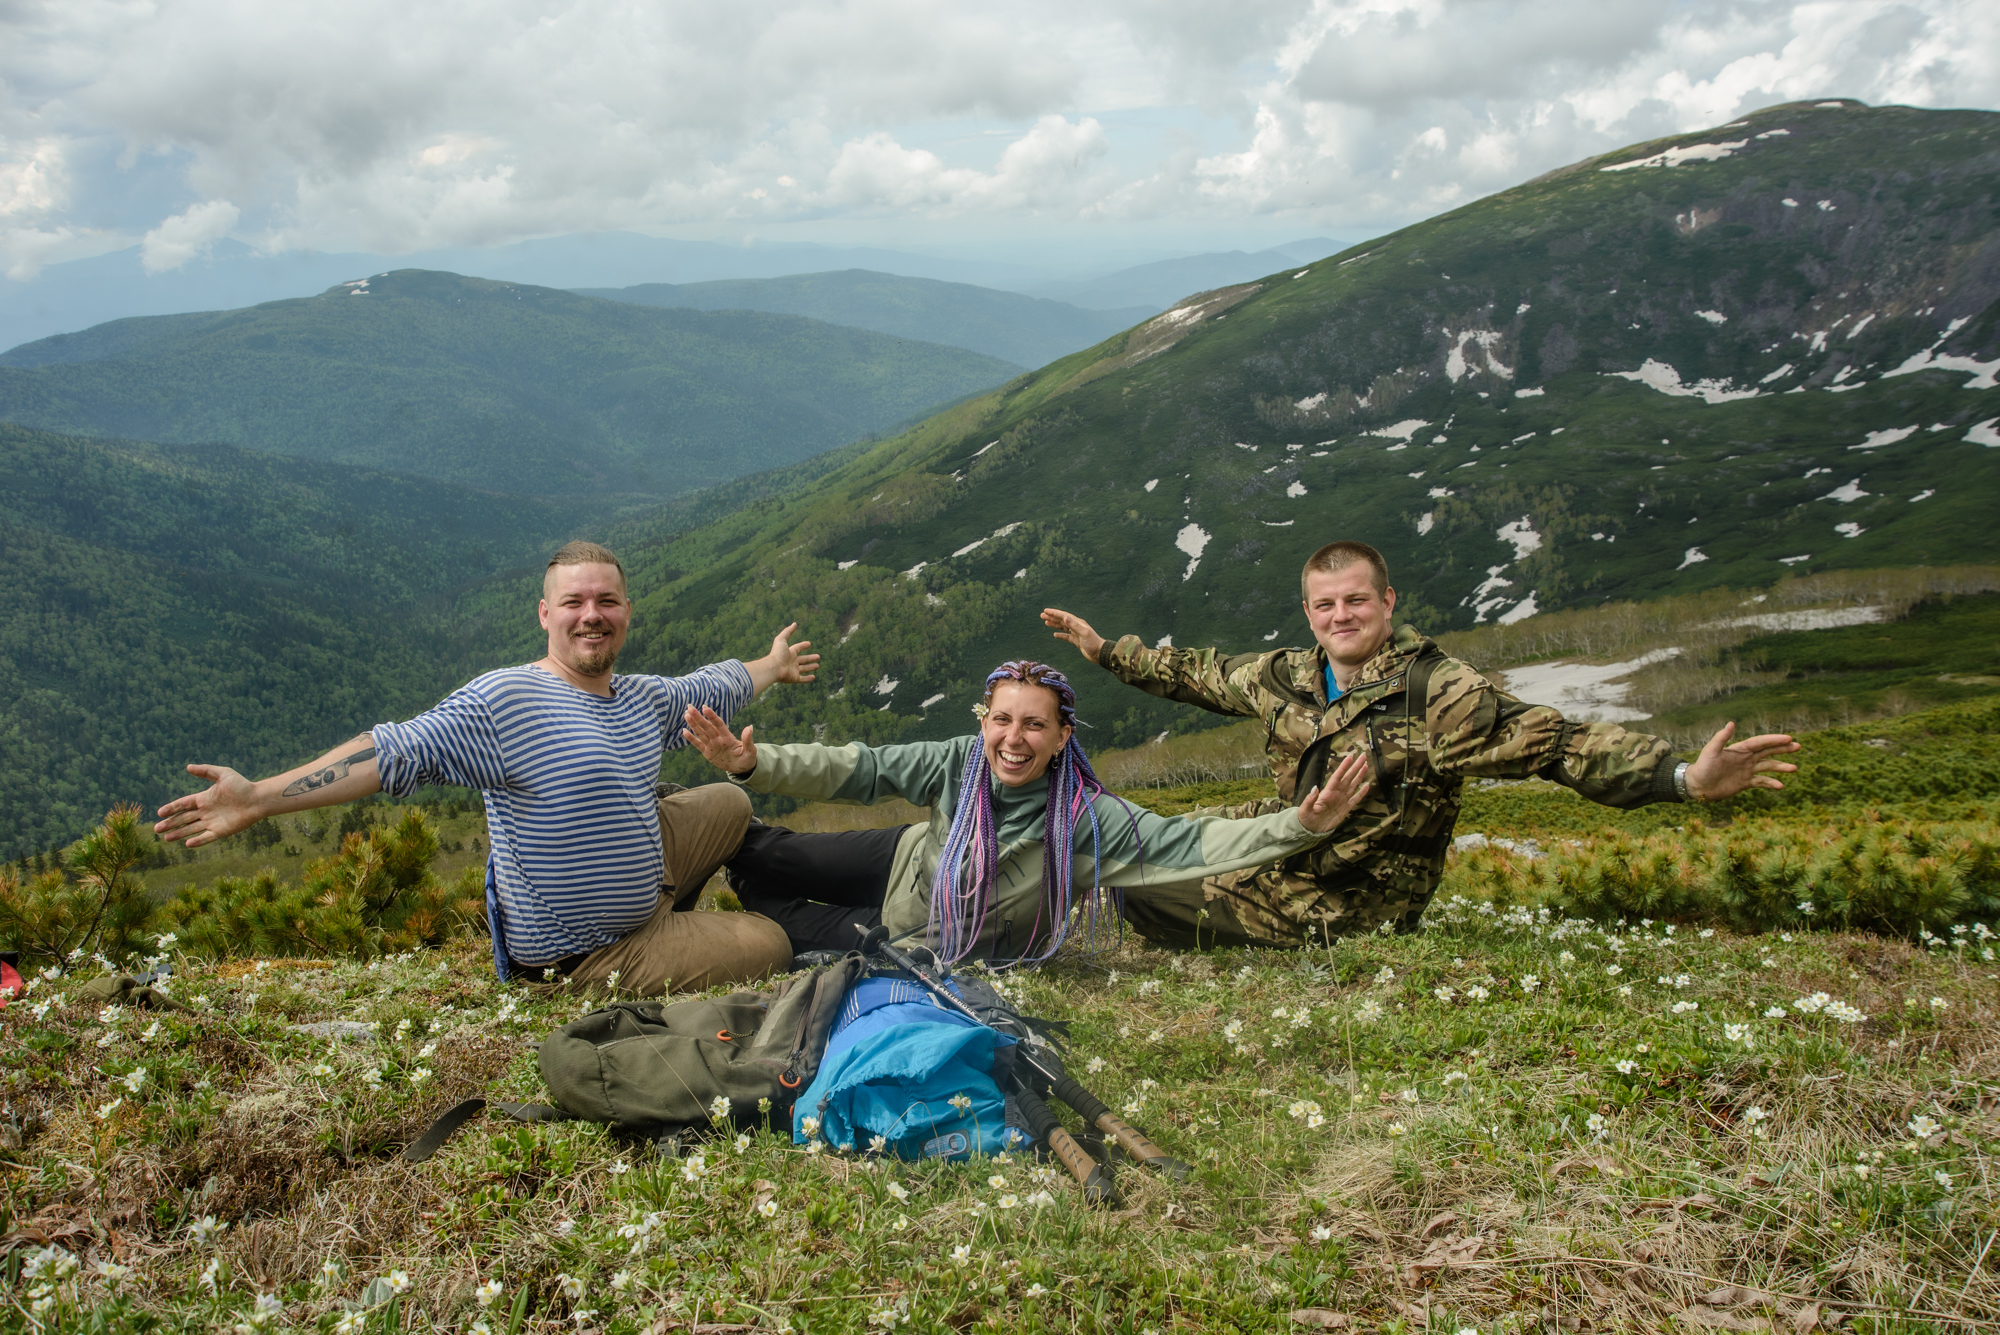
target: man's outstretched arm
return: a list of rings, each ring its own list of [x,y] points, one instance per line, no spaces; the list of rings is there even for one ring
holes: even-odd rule
[[[1262,702],[1254,696],[1257,655],[1228,656],[1215,649],[1189,649],[1164,646],[1147,649],[1137,636],[1126,636],[1113,643],[1097,633],[1084,619],[1061,609],[1047,608],[1040,613],[1043,623],[1055,631],[1054,637],[1072,644],[1086,657],[1133,687],[1155,696],[1197,706],[1227,716],[1259,716]]]
[[[210,781],[208,789],[173,800],[160,808],[154,830],[159,839],[198,847],[234,834],[267,817],[288,812],[345,803],[378,792],[381,788],[373,736],[365,732],[306,765],[262,781],[252,781],[228,767],[189,763],[187,772]]]

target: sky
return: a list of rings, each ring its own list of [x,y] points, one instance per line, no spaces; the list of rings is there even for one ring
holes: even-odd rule
[[[264,251],[408,252],[615,229],[690,239],[876,245],[1037,261],[1114,249],[1145,256],[1259,246],[1312,235],[1360,241],[1592,154],[1665,134],[1705,128],[1773,103],[1835,96],[1929,107],[2000,107],[2000,7],[1987,0],[1768,0],[995,0],[977,5],[893,0],[339,0],[0,0],[0,271],[19,281],[54,263],[138,245],[147,272],[173,272],[227,236]]]

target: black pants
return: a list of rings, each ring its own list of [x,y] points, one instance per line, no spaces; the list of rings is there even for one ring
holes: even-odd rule
[[[795,953],[823,949],[844,951],[858,946],[864,931],[879,925],[896,845],[907,826],[834,833],[799,833],[775,826],[752,824],[738,852],[727,864],[731,886],[744,908],[773,919],[786,931]]]

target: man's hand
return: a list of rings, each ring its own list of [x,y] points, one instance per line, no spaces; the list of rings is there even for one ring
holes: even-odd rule
[[[690,706],[684,716],[685,730],[690,741],[703,756],[720,769],[732,774],[747,774],[756,768],[757,760],[753,739],[754,725],[746,726],[740,737],[733,735],[725,721],[711,709]]]
[[[1351,754],[1343,760],[1323,784],[1309,791],[1298,805],[1300,823],[1316,835],[1329,833],[1345,820],[1369,787],[1367,762],[1360,754]]]
[[[746,664],[753,681],[753,698],[760,695],[774,683],[804,684],[814,681],[820,660],[818,654],[804,652],[810,648],[810,641],[789,644],[790,637],[797,628],[797,622],[788,625],[773,638],[770,652],[763,658]]]
[[[1695,801],[1710,802],[1731,798],[1752,786],[1780,790],[1784,784],[1770,774],[1796,772],[1797,766],[1778,760],[1778,756],[1798,751],[1800,746],[1790,735],[1761,735],[1730,744],[1736,725],[1732,722],[1724,725],[1705,745],[1685,776],[1688,793]]]
[[[1043,623],[1055,629],[1055,637],[1073,644],[1092,664],[1098,662],[1105,640],[1083,619],[1060,609],[1044,608],[1040,615]]]
[[[157,837],[166,842],[183,842],[191,849],[236,834],[264,817],[258,785],[228,767],[189,763],[187,772],[210,781],[208,790],[175,799],[158,809],[159,820],[153,828]]]

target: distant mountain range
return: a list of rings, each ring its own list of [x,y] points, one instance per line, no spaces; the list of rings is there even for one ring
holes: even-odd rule
[[[786,313],[975,351],[1024,367],[1036,367],[1092,345],[1157,312],[1159,306],[1143,304],[1117,311],[1086,310],[1066,303],[970,285],[855,269],[768,279],[739,279],[686,284],[646,284],[621,288],[579,288],[584,295],[651,306]]]
[[[505,282],[563,288],[621,288],[651,283],[686,284],[735,279],[764,279],[858,268],[901,276],[1021,292],[1075,273],[985,259],[944,257],[883,248],[772,242],[736,245],[655,237],[626,232],[604,232],[541,239],[494,247],[441,249],[399,256],[353,253],[278,252],[266,255],[230,238],[218,241],[203,255],[167,272],[147,273],[139,246],[49,266],[27,281],[0,278],[0,349],[129,317],[231,309],[313,294],[341,282],[399,270],[422,269],[458,273]],[[1163,263],[1189,265],[1187,276],[1155,285],[1145,300],[1081,301],[1085,307],[1151,306],[1146,315],[1212,283],[1203,280],[1215,256],[1195,255]],[[1339,249],[1338,243],[1309,241],[1282,246],[1280,264]],[[1037,291],[1030,295],[1070,298]]]
[[[802,459],[1010,379],[1023,368],[980,354],[787,315],[646,308],[548,289],[424,271],[399,271],[334,287],[321,295],[234,311],[126,319],[0,353],[0,419],[53,431],[186,443],[214,441],[524,493],[599,496],[609,512]]]
[[[627,232],[608,232],[541,239],[488,248],[450,248],[396,256],[353,253],[278,252],[266,255],[230,238],[215,242],[208,253],[172,271],[147,274],[138,247],[50,266],[27,281],[0,280],[0,348],[127,317],[229,309],[312,294],[345,281],[398,270],[423,269],[466,274],[504,282],[564,288],[765,277],[859,267],[910,276],[996,285],[1033,283],[1047,276],[1029,267],[991,262],[961,261],[879,248],[770,243],[747,246],[653,237]]]
[[[1311,238],[1256,252],[1231,251],[1181,257],[1138,265],[1092,279],[1046,282],[1024,289],[1032,295],[1073,304],[1084,308],[1122,311],[1141,307],[1148,314],[1163,310],[1196,293],[1256,279],[1281,268],[1313,262],[1346,248],[1347,243],[1321,238]]]

